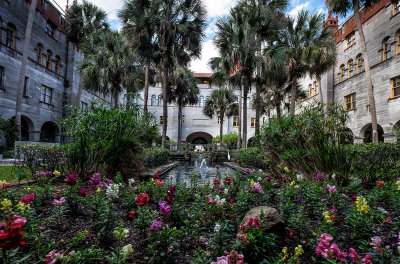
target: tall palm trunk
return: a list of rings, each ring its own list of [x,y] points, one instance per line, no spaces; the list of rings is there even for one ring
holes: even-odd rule
[[[296,100],[297,86],[297,77],[293,77],[291,90],[290,107],[289,112],[292,117],[295,113],[295,104]]]
[[[118,108],[118,92],[117,92],[119,88],[119,84],[118,86],[114,86],[112,94],[113,94],[114,106],[112,107],[117,108]],[[129,93],[128,96],[129,98]]]
[[[168,116],[167,101],[168,97],[167,93],[168,77],[168,65],[166,61],[168,59],[164,59],[164,67],[162,75],[163,81],[162,87],[163,91],[163,118],[162,137],[162,146],[163,148],[166,147],[166,138],[167,128]]]
[[[372,83],[370,66],[364,34],[361,22],[359,1],[355,0],[353,4],[354,6],[354,14],[357,28],[360,38],[362,48],[362,52],[364,61],[366,81],[367,85],[369,102],[369,107],[371,115],[371,121],[373,133],[372,134],[372,142],[377,144],[378,140],[378,134],[377,119],[374,95]]]
[[[279,99],[275,99],[275,103],[277,118],[278,122],[281,118],[281,101]]]
[[[80,79],[77,93],[75,104],[76,106],[80,106],[81,98],[81,96],[83,88],[83,77],[84,76],[80,75]]]
[[[242,110],[242,87],[240,83],[239,94],[239,98],[238,102],[239,106],[238,126],[238,136],[237,145],[237,149],[240,149],[241,147],[241,130]]]
[[[260,120],[261,102],[260,90],[261,90],[260,84],[257,84],[256,87],[256,99],[255,97],[256,105],[256,109],[255,126],[255,135],[259,135],[260,131]]]
[[[220,149],[222,146],[223,130],[223,123],[224,119],[223,121],[224,116],[222,113],[219,118],[220,118],[220,139],[219,141],[220,145]]]
[[[16,105],[15,124],[17,129],[18,135],[18,139],[21,140],[21,118],[23,93],[25,82],[25,78],[28,59],[30,43],[31,36],[34,17],[37,4],[37,0],[32,0],[31,5],[29,11],[25,34],[25,39],[23,52],[21,64],[20,76],[19,80],[17,96]]]
[[[148,61],[145,66],[145,74],[144,91],[144,114],[146,115],[148,111],[148,102],[149,84],[149,72],[150,64]]]
[[[320,75],[317,75],[316,77],[318,86],[318,90],[320,102],[323,103],[323,97],[321,85],[321,79]]]
[[[249,89],[249,84],[250,80],[248,76],[245,76],[243,92],[243,136],[242,147],[245,148],[247,147],[247,97]]]
[[[181,145],[182,129],[182,108],[183,108],[181,103],[178,103],[178,140],[177,145],[178,151],[180,146]]]

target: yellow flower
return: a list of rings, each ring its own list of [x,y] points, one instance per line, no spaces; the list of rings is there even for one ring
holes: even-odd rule
[[[298,245],[295,249],[295,255],[298,256],[302,255],[304,252],[303,247],[302,249],[302,245]]]
[[[397,186],[397,190],[399,190],[400,192],[400,180],[399,180],[396,182]]]
[[[286,256],[287,252],[287,247],[284,247],[282,250],[282,254],[283,252]]]
[[[58,177],[58,175],[59,177],[61,173],[59,171],[55,170],[53,173],[53,175]]]
[[[89,231],[88,230],[84,230],[84,233],[87,238],[89,235]]]
[[[4,199],[1,203],[1,208],[2,210],[6,210],[12,206],[12,202],[8,199]]]
[[[283,260],[286,261],[289,257],[287,253],[287,247],[284,247],[282,250],[283,255],[284,253]]]
[[[295,181],[293,181],[290,183],[290,187],[293,187],[295,185]]]
[[[291,171],[287,168],[289,167],[284,167],[284,171],[287,173],[289,173]]]
[[[176,231],[178,229],[176,227],[172,227],[174,228],[172,229]]]
[[[7,184],[7,181],[3,180],[1,182],[0,180],[0,185],[4,185]]]
[[[369,212],[369,208],[370,209],[366,199],[362,196],[358,196],[356,202],[357,211],[362,213],[366,214]]]
[[[27,204],[20,202],[17,204],[17,207],[23,214],[25,210],[30,208],[30,204]]]
[[[325,222],[330,223],[332,222],[331,215],[330,217],[329,212],[324,212],[324,218]]]
[[[132,252],[133,254],[133,249],[131,244],[129,244],[127,245],[123,247],[122,246],[121,252],[121,256],[122,254],[123,258],[127,258]]]
[[[99,193],[101,192],[101,188],[97,188],[96,192]]]
[[[154,182],[154,178],[151,178],[151,182]]]

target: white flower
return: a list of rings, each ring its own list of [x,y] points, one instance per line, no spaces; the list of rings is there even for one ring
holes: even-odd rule
[[[173,180],[175,176],[173,175],[169,175],[169,179],[172,180]]]
[[[113,199],[117,199],[119,194],[119,184],[112,184],[108,186],[106,192],[106,196],[109,198]]]
[[[336,176],[335,172],[334,174],[333,172],[332,176],[331,176],[334,181],[336,177]]]
[[[117,239],[121,241],[125,239],[129,233],[129,230],[125,228],[120,229],[120,228],[117,227],[114,231],[114,234]]]
[[[135,182],[134,178],[132,178],[128,180],[128,184],[131,188],[132,186]]]
[[[304,175],[300,174],[296,174],[296,177],[297,181],[302,181],[304,179]]]
[[[228,194],[229,190],[228,189],[224,189],[224,194]]]
[[[215,199],[216,203],[218,206],[222,206],[226,201],[226,200],[224,197],[222,200],[218,194]]]
[[[126,258],[132,253],[133,253],[132,245],[130,244],[127,245],[123,247],[122,248],[121,255],[124,257],[122,258]]]
[[[214,232],[218,233],[220,231],[221,227],[221,225],[217,223],[214,228]]]
[[[258,176],[257,181],[261,182],[259,181],[262,181],[262,179],[263,178],[259,177]]]

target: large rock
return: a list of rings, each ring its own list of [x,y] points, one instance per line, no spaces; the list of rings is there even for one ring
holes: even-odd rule
[[[254,208],[247,212],[243,219],[241,223],[242,226],[246,226],[250,218],[258,218],[262,221],[262,225],[261,227],[264,231],[276,234],[277,235],[282,239],[285,235],[285,227],[284,222],[278,211],[274,208],[265,206],[261,206]],[[260,217],[261,211],[263,211],[263,217]]]

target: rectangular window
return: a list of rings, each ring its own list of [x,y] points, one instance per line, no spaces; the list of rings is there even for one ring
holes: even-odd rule
[[[384,42],[383,47],[383,60],[386,60],[390,58],[391,56],[391,44],[388,39],[387,41]]]
[[[219,117],[217,120],[218,125],[219,123],[220,125],[221,120]]]
[[[52,104],[52,101],[53,89],[46,86],[42,85],[41,92],[41,97],[40,101],[43,103],[50,104]]]
[[[7,32],[6,39],[6,46],[12,49],[15,49],[15,37],[16,32],[15,28],[11,25],[9,25],[8,24],[6,34]]]
[[[159,124],[160,126],[163,125],[163,116],[160,116],[159,120]]]
[[[61,66],[60,67],[61,61],[60,63],[60,58],[56,56],[55,65],[55,69],[57,74],[60,74],[60,70]]]
[[[50,36],[53,38],[55,38],[55,26],[49,21],[47,21],[45,32]]]
[[[354,110],[356,106],[356,94],[354,93],[352,94],[351,94],[347,96],[345,96],[345,110],[347,111]]]
[[[0,89],[4,89],[4,82],[5,68],[1,66],[0,67]]]
[[[400,76],[395,78],[394,77],[391,81],[392,91],[392,96],[393,98],[396,97],[400,96]]]
[[[233,127],[239,127],[239,117],[233,117]]]
[[[353,45],[355,44],[355,35],[353,32],[352,34],[348,36],[346,40],[347,42],[346,48],[348,48]]]
[[[256,118],[251,118],[251,128],[255,128],[256,124]]]
[[[263,123],[264,125],[266,121],[266,117],[263,117]]]
[[[363,70],[364,72],[363,63],[364,65],[364,61],[361,55],[357,57],[357,74],[362,72]]]
[[[184,123],[185,119],[185,115],[182,115],[182,123]]]
[[[28,95],[29,79],[28,77],[25,77],[24,85],[23,96],[27,97]]]

